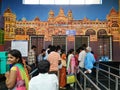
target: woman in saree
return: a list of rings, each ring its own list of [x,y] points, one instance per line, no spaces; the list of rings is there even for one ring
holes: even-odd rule
[[[59,85],[61,89],[65,89],[66,83],[66,57],[65,50],[62,49],[61,52],[61,56],[62,68],[61,67],[60,72],[59,75],[60,73],[59,81]]]
[[[75,74],[75,70],[76,64],[74,54],[74,49],[70,49],[69,52],[67,63],[67,71],[68,75],[71,74]]]
[[[11,68],[10,67],[10,71],[6,72],[5,76],[6,78],[6,85],[9,90],[17,90],[18,88],[22,90],[28,90],[28,81],[29,81],[25,70],[24,67],[23,63],[22,62],[22,56],[20,52],[21,51],[19,51],[15,49],[11,50],[8,52],[8,64],[10,64]]]

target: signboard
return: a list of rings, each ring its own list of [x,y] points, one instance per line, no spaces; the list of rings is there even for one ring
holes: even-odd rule
[[[76,31],[74,30],[66,30],[66,35],[76,35]]]
[[[16,49],[20,51],[22,55],[22,57],[27,57],[28,55],[28,41],[24,40],[25,41],[20,40],[22,41],[13,40],[15,41],[12,41],[11,45],[11,49]]]

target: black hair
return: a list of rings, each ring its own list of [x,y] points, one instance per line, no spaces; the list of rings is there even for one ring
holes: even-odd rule
[[[65,50],[63,49],[61,49],[61,53],[65,53]]]
[[[77,50],[76,48],[76,53],[80,53],[79,47]]]
[[[20,51],[16,49],[12,49],[14,50],[11,50],[7,53],[10,54],[18,59],[19,57],[18,63],[24,64],[22,62],[22,55]]]
[[[46,51],[45,49],[42,49],[41,52],[42,53]]]
[[[80,46],[82,47],[79,47],[79,51],[82,50],[84,50],[84,47]]]
[[[95,54],[93,53],[95,52],[91,51],[92,54]]]
[[[85,50],[87,46],[86,44],[82,44],[83,49]]]
[[[51,48],[52,47],[51,43],[49,46],[48,44],[48,48]]]
[[[60,45],[57,45],[56,47],[56,51],[57,51],[61,49]]]
[[[51,51],[50,50],[46,51],[48,52],[49,55]]]
[[[54,46],[51,46],[50,51],[51,52],[52,51],[56,51],[56,46],[52,45]]]
[[[49,61],[45,60],[41,60],[38,64],[38,69],[39,73],[43,73],[43,74],[48,72],[50,68],[50,64]]]
[[[74,49],[70,49],[69,52],[70,55],[73,51],[74,53]]]
[[[31,49],[36,48],[38,48],[34,45],[32,45]]]

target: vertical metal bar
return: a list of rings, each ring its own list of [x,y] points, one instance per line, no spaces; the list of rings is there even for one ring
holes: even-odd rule
[[[99,69],[98,71],[99,66],[99,62],[97,63],[96,64],[96,83],[98,86],[98,75]]]
[[[112,37],[110,35],[110,61],[112,61]]]
[[[60,74],[59,76],[60,72],[59,74],[59,68],[57,73],[58,75],[58,83],[60,80]],[[59,90],[60,84],[58,84],[58,90]]]
[[[84,75],[84,90],[86,90],[86,77]]]
[[[118,70],[119,74],[118,74],[120,77],[120,65],[119,63],[119,67],[118,69],[119,71]],[[118,83],[120,80],[120,79],[118,79]]]
[[[116,78],[115,84],[116,82],[115,86],[115,90],[118,90],[118,78],[116,76],[115,80]]]
[[[110,90],[110,65],[108,68],[108,87]]]
[[[75,35],[74,38],[74,53],[76,49],[75,44]]]
[[[120,63],[119,65],[119,77],[120,75]]]
[[[77,83],[75,81],[75,90],[77,90]],[[76,78],[74,79],[77,79],[77,76],[75,72],[75,76]]]
[[[68,43],[67,39],[68,39],[67,35],[65,38],[66,38],[66,55],[67,53]]]
[[[88,47],[90,42],[90,37],[88,35]]]

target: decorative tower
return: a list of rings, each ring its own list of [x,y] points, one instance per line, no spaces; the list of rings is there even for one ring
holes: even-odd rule
[[[15,39],[15,34],[16,20],[16,15],[12,13],[13,12],[9,9],[11,8],[7,8],[4,13],[3,18],[4,16],[4,33],[5,33],[4,37],[5,41],[10,41]]]
[[[69,10],[67,15],[68,19],[69,20],[73,20],[73,17],[72,12],[73,11]]]
[[[48,20],[49,22],[53,22],[54,16],[54,11],[52,10],[50,10]]]
[[[64,13],[64,11],[61,7],[58,15],[59,16],[65,16]]]
[[[114,40],[119,38],[116,38],[119,36],[117,35],[119,30],[119,17],[118,16],[119,14],[113,7],[110,11],[110,12],[107,16],[108,25],[110,29],[110,32],[113,36],[114,34]]]

